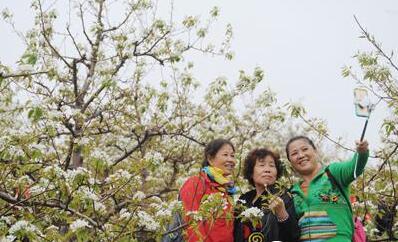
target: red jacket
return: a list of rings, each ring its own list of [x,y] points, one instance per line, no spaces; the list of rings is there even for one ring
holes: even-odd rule
[[[204,220],[199,223],[198,229],[201,235],[199,237],[192,227],[188,227],[186,231],[186,241],[193,242],[200,241],[200,240],[208,242],[233,242],[233,208],[229,198],[228,200],[229,195],[217,189],[220,185],[218,183],[211,181],[205,173],[201,172],[199,176],[190,177],[184,184],[180,190],[180,198],[183,204],[185,211],[197,211],[201,203],[202,197],[206,194],[219,193],[221,192],[223,196],[228,202],[224,209],[224,215],[228,214],[230,219],[226,219],[226,215],[221,218],[217,218],[214,223],[211,224],[208,220]],[[186,216],[184,220],[189,221],[190,217]]]

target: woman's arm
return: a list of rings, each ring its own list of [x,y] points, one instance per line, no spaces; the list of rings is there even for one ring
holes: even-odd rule
[[[204,178],[199,176],[195,176],[188,179],[180,189],[179,197],[182,202],[183,206],[185,212],[184,221],[188,223],[188,227],[186,230],[186,241],[190,242],[193,241],[198,241],[200,237],[202,237],[207,234],[203,224],[201,221],[198,225],[197,230],[189,226],[190,221],[191,217],[186,215],[189,212],[198,211],[201,203],[201,200],[205,192],[206,187],[205,186]]]
[[[329,169],[333,176],[342,186],[346,187],[360,175],[362,174],[367,163],[369,154],[368,145],[367,141],[357,142],[357,151],[351,160],[343,162],[337,162],[330,164]]]
[[[182,200],[183,206],[185,211],[197,211],[200,205],[200,203],[204,193],[205,193],[205,189],[204,178],[203,178],[199,176],[195,176],[188,179],[181,188],[179,194],[181,202]]]
[[[279,236],[281,241],[295,242],[299,240],[300,231],[298,226],[298,222],[294,207],[293,199],[287,194],[283,195],[283,200],[285,204],[286,210],[289,216],[287,220],[280,222],[278,222],[279,230]]]

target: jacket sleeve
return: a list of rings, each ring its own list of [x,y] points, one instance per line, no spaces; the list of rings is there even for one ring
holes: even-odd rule
[[[205,187],[204,183],[203,178],[202,178],[198,176],[195,176],[188,179],[181,188],[179,193],[180,199],[182,202],[185,211],[197,211],[200,205],[201,200],[205,191]]]
[[[240,218],[237,217],[240,215],[238,210],[236,208],[234,211],[234,241],[237,242],[244,242],[243,225]],[[241,195],[239,198],[239,200],[243,200],[243,196]]]
[[[195,176],[188,179],[181,188],[179,195],[182,202],[185,213],[192,211],[196,211],[199,209],[203,195],[206,189],[205,184],[202,177]],[[185,236],[186,241],[190,242],[193,241],[199,241],[199,238],[206,235],[206,230],[203,223],[199,223],[197,229],[197,230],[188,225]],[[185,215],[184,218],[185,222],[189,223],[191,217]]]
[[[235,218],[234,223],[234,241],[237,242],[242,242],[244,241],[243,230],[243,225],[240,220],[241,219]]]
[[[286,209],[289,215],[289,217],[286,221],[280,222],[278,222],[280,240],[283,241],[294,242],[299,240],[300,232],[298,225],[298,222],[297,217],[295,211],[293,200],[288,194],[285,194],[284,199]]]
[[[350,183],[354,181],[357,177],[363,173],[365,167],[368,160],[369,152],[369,151],[365,153],[355,153],[351,160],[342,162],[337,162],[330,164],[329,169],[333,176],[342,186],[347,187],[348,187]]]

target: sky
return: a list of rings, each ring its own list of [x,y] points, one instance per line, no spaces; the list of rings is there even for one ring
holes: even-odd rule
[[[211,63],[218,68],[208,68],[208,63],[199,63],[200,67],[199,73],[205,78],[212,79],[221,73],[225,73],[231,79],[236,78],[238,70],[242,69],[250,71],[257,65],[265,70],[265,79],[263,88],[270,87],[276,94],[281,105],[287,102],[299,102],[306,108],[308,117],[317,117],[325,120],[329,129],[329,133],[332,138],[342,137],[345,144],[353,148],[355,140],[359,139],[365,119],[355,116],[353,89],[358,86],[355,80],[341,77],[342,66],[349,65],[357,66],[353,56],[359,51],[373,50],[369,43],[359,37],[361,32],[353,17],[355,15],[366,29],[373,34],[387,52],[398,49],[398,32],[395,27],[398,22],[398,2],[391,0],[373,1],[369,0],[359,1],[328,0],[324,1],[308,0],[297,1],[293,0],[279,0],[265,1],[261,0],[243,1],[214,0],[192,1],[177,0],[174,5],[175,13],[182,13],[202,14],[215,5],[220,7],[220,18],[223,22],[232,24],[234,31],[234,36],[232,48],[236,54],[234,60],[230,63]],[[369,121],[366,137],[374,149],[380,144],[379,132],[383,118],[389,115],[386,106],[381,102],[376,108]]]
[[[195,76],[204,82],[213,80],[219,76],[225,76],[235,82],[241,69],[250,73],[257,66],[265,70],[265,79],[260,88],[271,88],[276,94],[280,105],[289,102],[299,102],[306,108],[308,117],[317,117],[326,121],[332,138],[342,137],[345,144],[353,147],[354,142],[360,136],[365,120],[355,116],[353,101],[353,89],[358,86],[354,80],[342,77],[341,70],[344,65],[355,65],[354,55],[359,51],[373,50],[370,44],[359,38],[360,30],[354,20],[353,15],[357,16],[362,25],[373,34],[387,52],[393,50],[398,51],[398,32],[395,27],[398,22],[398,0],[323,0],[267,0],[234,1],[228,0],[204,0],[198,1],[174,0],[174,16],[195,15],[205,17],[213,6],[218,6],[220,10],[219,24],[215,26],[216,38],[223,35],[223,27],[228,23],[232,24],[234,35],[232,42],[232,49],[235,53],[235,57],[231,62],[220,58],[205,58],[199,57],[195,59]],[[0,21],[1,44],[0,53],[0,62],[13,65],[23,52],[23,46],[16,36],[11,33],[7,25]],[[8,1],[0,0],[0,9],[9,8],[14,14],[18,29],[25,30],[30,26],[32,19],[28,0]],[[382,119],[388,115],[387,108],[380,103],[370,118],[366,137],[374,148],[380,144],[379,133]]]

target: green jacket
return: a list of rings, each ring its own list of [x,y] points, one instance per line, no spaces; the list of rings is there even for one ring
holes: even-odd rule
[[[330,172],[343,189],[344,195],[340,193],[339,187],[333,186],[325,171],[326,166],[322,168],[309,184],[306,197],[300,187],[301,182],[294,185],[292,191],[296,212],[299,219],[300,235],[300,241],[336,241],[340,242],[351,241],[354,227],[352,216],[349,206],[343,196],[349,197],[349,184],[355,180],[357,176],[361,175],[367,162],[369,153],[360,154],[355,153],[352,159],[348,161],[331,163],[329,167]]]

